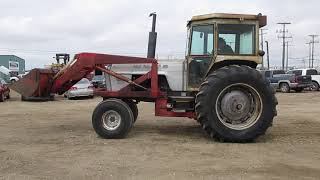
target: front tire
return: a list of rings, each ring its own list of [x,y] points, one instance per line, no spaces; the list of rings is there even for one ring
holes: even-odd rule
[[[0,102],[4,102],[5,101],[5,97],[3,92],[1,95],[0,93]]]
[[[264,134],[268,128],[272,125],[273,119],[276,114],[276,109],[277,101],[275,96],[275,92],[268,81],[264,78],[261,75],[258,71],[247,66],[240,66],[232,65],[217,70],[208,76],[202,84],[196,98],[196,105],[197,121],[201,124],[203,129],[212,137],[220,141],[229,142],[249,142]]]
[[[312,91],[319,91],[319,84],[318,83],[313,81],[312,83],[311,90]]]
[[[70,100],[75,100],[76,98],[77,97],[72,97],[68,95],[67,94],[67,99]]]
[[[283,93],[289,93],[290,91],[290,87],[288,83],[281,83],[280,86],[280,91]]]
[[[92,124],[94,129],[99,136],[103,138],[110,139],[118,139],[123,138],[127,135],[131,128],[133,123],[133,114],[128,104],[119,99],[109,99],[100,103],[95,109],[93,113],[92,120]]]

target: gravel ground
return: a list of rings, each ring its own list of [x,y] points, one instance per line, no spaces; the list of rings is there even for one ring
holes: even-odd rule
[[[183,118],[172,118],[154,117],[153,104],[147,103],[139,104],[140,113],[136,124],[126,139],[118,140],[105,140],[97,137],[91,126],[91,113],[101,98],[68,101],[59,96],[56,101],[39,103],[21,102],[17,94],[12,93],[12,99],[0,104],[0,179],[139,179],[278,179],[320,179],[320,93],[303,93],[277,94],[279,102],[278,115],[273,125],[268,132],[254,143],[242,144],[219,143],[209,139],[196,122]]]

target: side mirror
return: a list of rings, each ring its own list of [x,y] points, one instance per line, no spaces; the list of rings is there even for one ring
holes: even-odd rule
[[[265,51],[259,50],[258,55],[260,56],[264,56],[265,55]]]

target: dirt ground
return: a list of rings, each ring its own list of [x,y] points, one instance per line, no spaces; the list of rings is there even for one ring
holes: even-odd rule
[[[107,140],[97,137],[91,126],[91,113],[101,98],[69,101],[59,97],[57,101],[39,103],[21,102],[17,94],[12,93],[13,98],[4,103],[0,103],[0,179],[272,179],[320,179],[320,93],[303,93],[277,94],[279,102],[278,111],[278,116],[275,120],[274,126],[269,129],[266,135],[258,139],[255,143],[241,144],[220,143],[210,140],[195,121],[182,118],[172,118],[154,117],[153,104],[147,103],[138,104],[140,112],[137,122],[127,138],[122,140]]]

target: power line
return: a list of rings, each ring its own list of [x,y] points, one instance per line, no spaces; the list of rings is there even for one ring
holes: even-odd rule
[[[282,34],[282,36],[278,36],[278,38],[282,38],[283,42],[282,43],[283,48],[282,57],[282,68],[284,71],[285,67],[285,57],[286,43],[286,39],[291,38],[293,37],[290,37],[286,36],[286,33],[288,33],[288,30],[286,29],[286,25],[292,24],[288,22],[282,22],[280,23],[276,23],[282,25],[283,27],[283,29],[278,31],[278,33]]]

